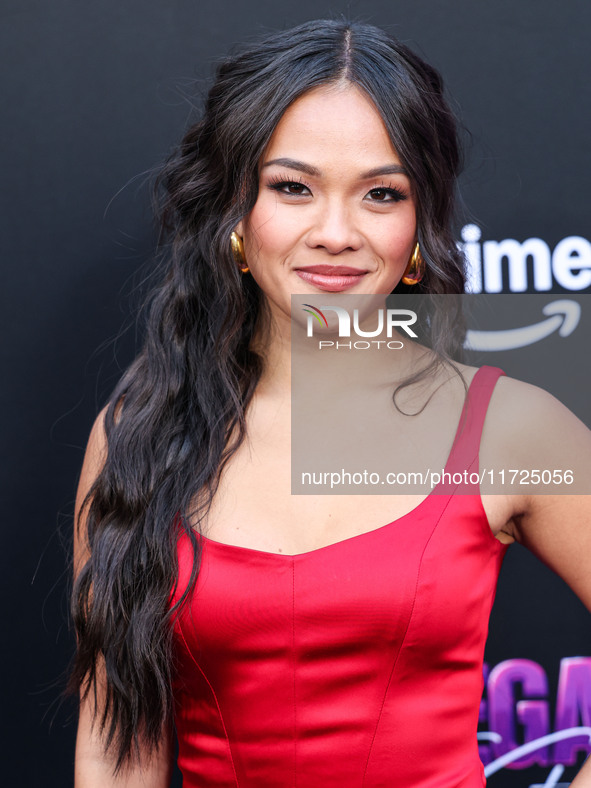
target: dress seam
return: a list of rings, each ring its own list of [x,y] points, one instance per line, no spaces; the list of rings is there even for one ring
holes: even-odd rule
[[[200,666],[188,644],[183,631],[182,622],[179,617],[179,631],[186,649],[190,657],[208,685],[213,696],[225,737],[235,782],[235,785],[239,788],[239,784],[233,756],[230,742],[218,699],[214,689],[212,685],[201,666]]]
[[[414,612],[423,558],[429,544],[443,516],[453,497],[453,493],[448,495],[447,500],[440,513],[424,546],[419,560],[416,577],[414,593],[411,607],[401,642],[396,654],[384,692],[367,757],[362,779],[362,787],[364,787],[372,752],[388,692],[397,664],[400,655],[403,649],[413,616]]]

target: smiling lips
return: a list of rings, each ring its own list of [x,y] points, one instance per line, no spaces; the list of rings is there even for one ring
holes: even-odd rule
[[[368,272],[365,270],[347,266],[316,265],[308,267],[295,269],[295,273],[301,278],[320,289],[330,292],[337,292],[345,290],[359,283]]]

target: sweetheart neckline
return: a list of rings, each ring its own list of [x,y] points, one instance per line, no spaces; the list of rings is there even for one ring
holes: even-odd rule
[[[266,556],[275,556],[282,559],[295,559],[315,554],[320,552],[369,535],[374,534],[395,525],[406,518],[414,514],[433,498],[436,490],[441,485],[437,485],[434,489],[417,504],[413,509],[397,518],[383,525],[377,527],[313,549],[294,554],[281,553],[257,549],[214,540],[204,534],[196,533],[198,538],[209,544],[222,548],[240,552],[255,553]]]
[[[457,493],[460,484],[456,485],[454,489],[445,493],[440,489],[446,486],[441,481],[410,511],[391,521],[376,528],[306,551],[294,554],[280,553],[242,546],[215,540],[195,530],[196,537],[215,548],[231,552],[257,554],[261,556],[274,556],[280,559],[294,559],[312,556],[321,552],[385,530],[416,514],[429,502],[435,500],[437,496],[447,495],[448,501],[443,505],[442,513],[446,508],[452,496]],[[460,431],[475,383],[485,370],[493,372],[496,368],[485,365],[477,370],[470,382],[452,445],[443,470],[448,472],[452,466],[458,443]],[[496,538],[492,531],[488,517],[482,502],[480,486],[476,484],[476,491],[468,495],[477,497],[480,510],[479,514],[483,517],[485,527],[490,537],[496,545],[507,546]],[[478,448],[472,462],[479,463],[479,453]],[[501,375],[505,374],[502,370],[498,370]]]
[[[307,551],[291,554],[268,551],[217,541],[195,531],[196,537],[215,549],[242,554],[255,554],[267,557],[275,557],[281,559],[302,559],[342,545],[346,545],[356,540],[376,534],[396,525],[410,516],[414,515],[428,503],[435,500],[437,496],[446,496],[447,500],[442,506],[441,515],[445,511],[450,499],[455,496],[453,492],[443,493],[437,493],[438,488],[442,486],[440,483],[410,511],[391,521],[378,527]],[[493,534],[489,519],[483,504],[480,491],[465,495],[476,499],[483,528],[497,548],[507,548],[508,544],[502,542]]]

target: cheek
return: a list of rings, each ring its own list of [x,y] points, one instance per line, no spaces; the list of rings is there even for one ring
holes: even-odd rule
[[[397,223],[387,228],[383,227],[380,232],[376,235],[374,247],[379,255],[386,264],[398,265],[402,264],[406,265],[416,242],[416,226],[414,221],[410,221],[403,223]]]
[[[244,239],[246,252],[257,259],[283,253],[287,253],[301,232],[301,225],[293,211],[281,210],[285,207],[278,204],[274,196],[259,199],[251,212]]]

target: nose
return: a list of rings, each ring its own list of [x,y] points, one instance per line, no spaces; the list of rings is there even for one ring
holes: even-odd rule
[[[323,207],[319,208],[306,240],[310,248],[322,248],[332,255],[336,255],[348,250],[353,251],[359,249],[362,244],[361,236],[356,227],[353,219],[346,207],[341,201],[334,200],[326,203]]]

